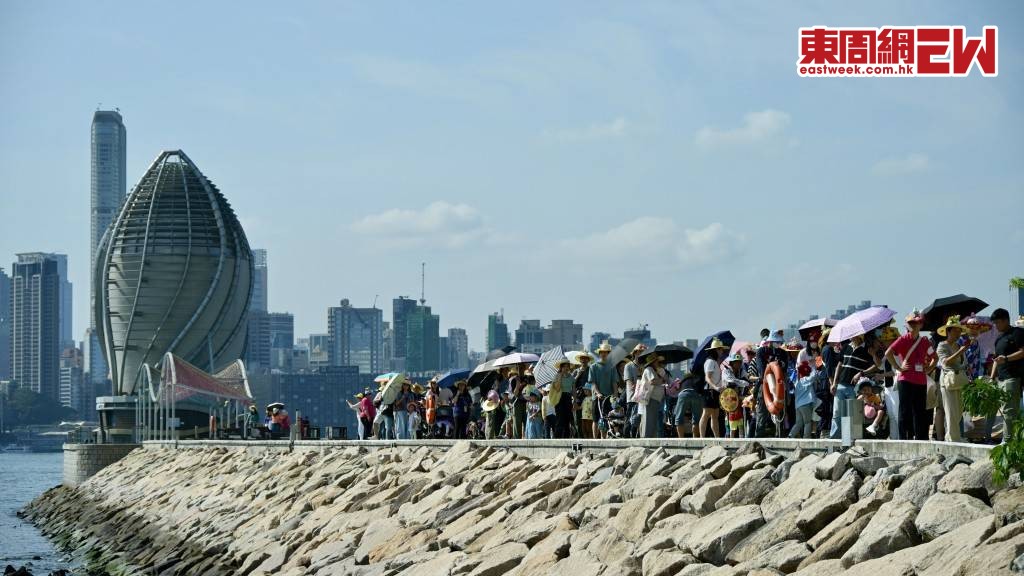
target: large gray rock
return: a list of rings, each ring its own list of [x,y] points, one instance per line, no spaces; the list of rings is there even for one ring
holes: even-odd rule
[[[847,453],[834,452],[827,455],[815,465],[815,474],[818,479],[837,481],[843,476],[850,465],[851,459]]]
[[[701,467],[706,469],[718,461],[728,456],[727,450],[723,447],[719,445],[711,445],[702,449],[696,457],[699,460]]]
[[[940,479],[946,474],[946,470],[941,463],[933,463],[920,468],[907,478],[894,492],[893,502],[909,502],[918,508],[922,507],[927,499],[937,491],[937,485]]]
[[[668,497],[665,493],[656,493],[646,497],[635,497],[625,502],[612,522],[612,526],[619,530],[627,539],[635,542],[640,540],[648,528],[648,520],[652,513],[662,505]]]
[[[728,492],[735,482],[732,478],[727,475],[723,477],[706,483],[695,491],[689,498],[690,511],[699,515],[707,515],[714,511],[716,503]]]
[[[800,563],[800,569],[825,560],[838,559],[856,542],[874,514],[872,510],[831,532],[827,538],[818,541],[811,554]]]
[[[760,504],[763,498],[775,488],[770,479],[772,468],[761,468],[747,471],[714,505],[715,509],[721,509],[733,506],[753,504]]]
[[[992,515],[992,509],[982,501],[972,496],[960,493],[950,494],[940,492],[931,496],[925,503],[915,520],[915,526],[924,541],[932,540],[978,519]]]
[[[997,491],[992,497],[992,506],[999,526],[1003,526],[1024,520],[1024,487]]]
[[[952,468],[937,484],[938,492],[967,494],[985,502],[989,502],[989,496],[995,489],[993,478],[993,466],[990,460],[983,460],[971,465],[960,464]]]
[[[802,540],[803,534],[796,525],[799,508],[795,508],[771,520],[753,532],[734,547],[727,556],[727,561],[736,564],[749,560],[774,545],[787,540]]]
[[[854,503],[857,499],[857,493],[861,481],[858,473],[851,469],[837,482],[826,490],[819,491],[803,504],[796,523],[806,536],[811,537],[827,525]]]
[[[726,557],[733,547],[755,530],[765,523],[759,506],[749,505],[718,511],[695,522],[686,538],[686,544],[695,556],[705,561],[720,565],[724,563]]]
[[[553,533],[533,546],[517,566],[508,572],[509,576],[527,576],[542,573],[569,554],[572,531],[560,531]]]
[[[724,478],[731,473],[732,457],[724,457],[711,464],[706,468],[707,472],[715,478]]]
[[[808,544],[816,551],[825,541],[830,539],[837,533],[844,530],[861,519],[874,513],[886,502],[891,499],[891,493],[883,493],[879,495],[873,494],[866,498],[859,500],[850,506],[831,522],[808,539]]]
[[[813,473],[799,472],[795,473],[791,470],[789,477],[762,500],[761,505],[764,518],[769,520],[795,507],[799,508],[811,495],[829,485],[813,477]]]
[[[856,542],[841,558],[845,566],[849,566],[872,559],[881,557],[901,549],[917,545],[920,541],[914,522],[918,512],[918,508],[908,501],[898,502],[894,500],[886,503],[874,514]]]
[[[795,571],[801,562],[810,555],[811,551],[805,543],[795,540],[791,540],[778,543],[770,547],[755,557],[736,566],[737,570],[756,570],[768,568],[787,573]]]
[[[866,478],[873,475],[880,469],[888,466],[887,462],[884,458],[877,456],[865,456],[851,459],[851,466],[859,472]]]
[[[741,478],[745,473],[753,469],[763,458],[763,454],[757,451],[741,455],[736,455],[731,459],[730,475],[737,479]]]
[[[659,549],[650,552],[642,557],[642,570],[643,576],[674,576],[685,567],[689,565],[699,563],[698,559],[689,553],[685,553],[676,549]]]
[[[527,555],[529,549],[525,544],[513,542],[502,546],[483,555],[479,564],[470,572],[469,576],[499,576],[507,573],[520,564],[521,560]]]

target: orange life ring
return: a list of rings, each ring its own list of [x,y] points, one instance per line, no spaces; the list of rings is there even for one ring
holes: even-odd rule
[[[774,415],[782,413],[785,406],[785,382],[781,367],[777,362],[773,361],[767,365],[762,385],[763,397],[767,408],[770,413]]]

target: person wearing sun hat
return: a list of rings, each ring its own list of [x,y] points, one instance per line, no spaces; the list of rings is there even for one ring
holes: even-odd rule
[[[643,438],[657,438],[661,436],[662,406],[665,395],[665,387],[668,382],[668,375],[664,367],[664,357],[656,353],[652,353],[645,356],[646,364],[643,374],[635,392],[634,398],[638,405],[638,410],[641,416],[641,422],[640,426]]]
[[[612,348],[609,341],[605,339],[597,349],[598,359],[589,366],[589,382],[592,387],[593,400],[599,408],[594,411],[598,414],[607,414],[611,409],[610,399],[617,392],[619,376],[615,366],[608,361]],[[606,431],[598,430],[596,420],[593,427],[594,437],[606,437]]]
[[[638,343],[626,357],[627,361],[623,369],[622,379],[625,385],[625,395],[626,417],[624,427],[624,436],[628,438],[635,437],[638,429],[638,424],[639,420],[637,410],[637,404],[632,400],[635,393],[635,388],[640,378],[640,367],[638,363],[640,355],[646,351],[647,347],[642,343]]]
[[[968,351],[973,343],[971,339],[960,340],[965,328],[960,322],[959,316],[950,316],[945,324],[937,329],[937,334],[946,338],[937,345],[936,350],[940,372],[939,381],[944,417],[945,441],[956,442],[961,441],[960,427],[963,411],[961,391],[967,380],[965,358]]]
[[[481,407],[485,417],[485,439],[490,440],[498,438],[499,430],[500,423],[496,416],[496,411],[499,407],[501,402],[500,396],[497,390],[492,389],[488,393],[486,397],[481,403]]]
[[[555,427],[553,431],[553,438],[570,438],[570,431],[574,413],[573,402],[573,388],[574,380],[570,372],[571,363],[565,357],[555,360],[552,366],[557,372],[548,389],[548,401],[553,406],[555,413]]]
[[[891,344],[886,351],[885,357],[899,372],[896,382],[898,389],[900,409],[900,439],[928,440],[929,426],[932,422],[927,413],[927,376],[935,366],[937,359],[931,341],[920,334],[924,319],[923,314],[915,308],[905,319],[908,331]]]
[[[719,420],[719,394],[724,387],[720,363],[720,359],[728,352],[729,348],[721,339],[714,337],[706,350],[707,358],[704,363],[703,372],[705,381],[704,406],[698,428],[701,437],[706,437],[706,429],[709,422],[714,436],[718,438],[722,437]]]

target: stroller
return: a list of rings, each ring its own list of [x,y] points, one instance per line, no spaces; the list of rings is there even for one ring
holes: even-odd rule
[[[611,410],[606,414],[603,413],[602,403],[598,403],[599,418],[598,425],[600,429],[607,430],[608,438],[622,438],[624,434],[626,421],[626,416],[618,396],[613,396],[610,401],[611,405]]]
[[[452,406],[440,406],[436,408],[435,417],[435,421],[431,432],[433,438],[454,438],[454,433],[455,429],[453,411]]]

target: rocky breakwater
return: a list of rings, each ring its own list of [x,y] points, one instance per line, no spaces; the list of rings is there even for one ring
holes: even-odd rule
[[[1024,565],[1024,487],[995,489],[989,463],[936,458],[893,463],[860,452],[776,455],[753,443],[734,453],[711,446],[691,458],[635,447],[608,454],[566,454],[546,460],[530,459],[501,448],[459,443],[449,450],[398,448],[369,451],[355,447],[313,452],[251,454],[243,449],[137,450],[75,489],[56,487],[41,496],[23,512],[61,545],[78,549],[113,573],[167,574],[410,575],[686,575],[844,574],[848,575],[1003,574]]]

